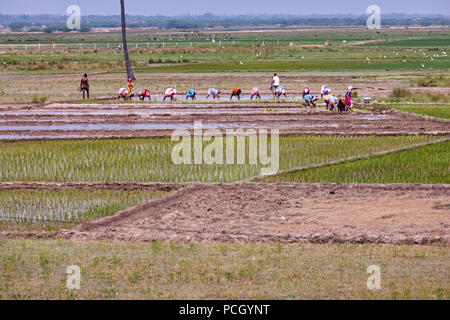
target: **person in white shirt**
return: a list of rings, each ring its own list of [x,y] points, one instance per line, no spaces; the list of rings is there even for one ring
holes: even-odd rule
[[[280,79],[275,72],[271,85],[271,88],[270,88],[274,95],[275,97],[275,93],[277,89],[280,85]]]
[[[322,98],[330,92],[331,92],[331,91],[328,86],[329,85],[323,85],[321,88],[321,98]]]
[[[163,100],[164,101],[167,99],[165,98],[170,98],[170,101],[173,101],[175,97],[175,95],[177,92],[177,90],[173,88],[168,88],[167,90],[166,88],[165,94]]]

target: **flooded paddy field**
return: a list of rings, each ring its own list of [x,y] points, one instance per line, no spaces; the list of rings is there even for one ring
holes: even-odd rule
[[[315,108],[307,108],[291,102],[279,102],[262,104],[245,102],[227,104],[221,103],[200,104],[162,103],[137,104],[129,103],[105,104],[65,104],[55,103],[47,105],[30,107],[24,106],[9,106],[0,109],[0,139],[5,140],[54,138],[125,137],[133,136],[142,137],[169,136],[176,129],[192,130],[196,124],[201,123],[202,129],[279,129],[281,135],[337,134],[341,135],[356,134],[368,135],[401,134],[432,134],[447,135],[450,131],[450,127],[447,122],[434,119],[426,119],[392,110],[373,110],[358,109],[352,113],[341,113],[326,110],[322,105]]]

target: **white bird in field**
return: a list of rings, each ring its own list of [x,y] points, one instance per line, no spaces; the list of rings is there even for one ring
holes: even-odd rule
[[[301,56],[302,59],[304,59],[304,56]]]
[[[435,60],[431,57],[429,58],[433,61]]]
[[[405,63],[408,61],[405,60],[401,60]]]
[[[385,54],[384,56],[383,56],[385,60],[386,58]]]
[[[240,61],[240,64],[243,65],[243,63],[244,62]]]
[[[367,61],[370,61],[369,57],[366,57]]]
[[[424,64],[422,64],[422,68],[425,68]]]

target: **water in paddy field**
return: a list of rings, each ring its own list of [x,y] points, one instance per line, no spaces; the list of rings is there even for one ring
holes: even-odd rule
[[[87,123],[76,123],[74,124],[62,124],[40,125],[0,125],[0,131],[122,131],[147,130],[194,129],[194,123],[117,123],[107,124],[97,123],[93,124]],[[244,122],[242,123],[209,123],[205,122],[201,124],[203,129],[249,128],[261,129],[264,128],[271,128],[270,126]],[[300,124],[291,124],[287,125],[277,125],[276,128],[291,128],[304,127],[308,128],[329,127],[339,128],[338,124],[316,124],[312,125]]]
[[[50,135],[38,135],[16,134],[0,134],[0,140],[18,140],[45,139],[56,139],[54,138],[63,139],[88,138],[99,137],[101,137],[101,135],[64,135],[66,134],[56,136]]]
[[[376,121],[385,119],[385,118],[389,116],[387,115],[375,115],[371,116],[365,116],[360,119],[372,121]]]
[[[207,106],[183,106],[174,108],[174,106],[163,107],[157,106],[159,108],[151,107],[137,107],[134,109],[106,109],[88,110],[84,111],[80,110],[39,110],[0,112],[0,117],[9,117],[14,116],[18,117],[47,116],[46,118],[50,118],[53,116],[99,116],[122,115],[135,115],[144,117],[154,115],[160,115],[165,114],[174,115],[197,114],[250,114],[268,112],[266,108],[229,108],[225,107],[219,108],[210,108]],[[271,109],[276,109],[278,113],[301,113],[305,111],[300,108],[281,108],[268,108]],[[29,121],[41,122],[49,120],[35,119],[29,119]],[[12,117],[12,120],[4,119],[0,119],[0,122],[6,122],[14,120]],[[57,121],[61,119],[51,119],[51,121]]]
[[[118,132],[118,135],[126,134],[126,131],[146,131],[159,130],[194,129],[194,120],[189,121],[182,117],[189,114],[195,120],[195,115],[213,115],[202,122],[202,129],[272,129],[327,128],[339,128],[340,125],[332,120],[321,123],[301,123],[301,114],[305,114],[306,109],[296,106],[284,107],[271,105],[269,109],[259,105],[252,106],[244,105],[226,105],[218,103],[202,104],[181,104],[176,102],[161,104],[83,104],[60,104],[56,103],[44,108],[28,110],[13,110],[0,112],[0,140],[27,139],[78,138],[100,137]],[[361,120],[374,121],[386,119],[387,115],[361,115]],[[328,112],[323,108],[316,108],[314,112]],[[224,120],[223,115],[231,116],[229,120]],[[367,124],[363,125],[353,124],[352,127],[367,126]],[[252,121],[251,115],[259,115]],[[79,131],[75,133],[69,131]]]

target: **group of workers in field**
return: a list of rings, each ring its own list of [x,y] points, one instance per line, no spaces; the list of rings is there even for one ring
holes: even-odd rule
[[[328,85],[322,85],[320,92],[320,99],[324,100],[327,110],[337,110],[341,112],[353,111],[352,95],[353,91],[353,86],[348,87],[344,98],[339,98],[331,94],[331,90]],[[271,81],[270,89],[274,98],[287,97],[286,88],[280,85],[280,77],[275,73]],[[129,78],[127,88],[120,88],[118,92],[118,99],[130,100],[135,94],[133,79]],[[316,101],[319,100],[319,96],[312,95],[309,88],[305,87],[301,93],[306,107],[316,107]],[[85,99],[85,94],[87,94],[87,99],[89,99],[89,82],[86,74],[84,74],[80,84],[80,89],[83,93],[83,99]],[[173,88],[167,88],[164,94],[163,101],[167,99],[171,101],[175,100],[175,95],[177,94],[177,90]],[[210,95],[213,99],[219,99],[222,91],[215,88],[209,88],[207,94],[206,99],[209,99]],[[259,87],[253,87],[251,91],[250,100],[257,99],[261,99],[261,91]],[[151,95],[149,89],[143,89],[139,92],[138,96],[141,101],[147,98],[151,101]],[[236,87],[231,90],[230,101],[235,97],[240,100],[242,92],[240,88]],[[196,100],[196,89],[190,88],[186,94],[186,100]]]

